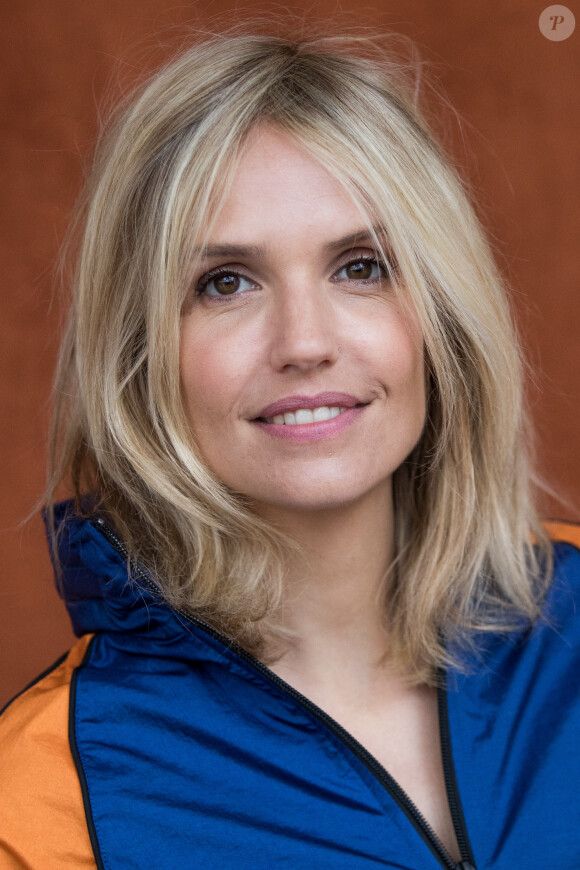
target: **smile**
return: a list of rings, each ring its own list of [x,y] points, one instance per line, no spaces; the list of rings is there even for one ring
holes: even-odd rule
[[[368,407],[368,403],[359,403],[352,397],[334,394],[329,404],[325,404],[303,397],[298,401],[298,397],[285,399],[265,409],[263,413],[252,421],[253,425],[259,428],[267,435],[288,442],[302,443],[318,441],[336,437],[351,426]]]
[[[322,406],[312,409],[299,408],[295,411],[276,415],[272,417],[265,418],[265,422],[269,424],[288,425],[301,425],[322,422],[335,418],[342,414],[347,410],[345,407],[327,406]]]
[[[327,391],[312,395],[296,395],[283,397],[263,408],[257,417],[253,418],[251,422],[269,436],[287,441],[298,442],[316,441],[337,436],[354,422],[367,406],[369,402],[361,402],[359,397],[343,392]]]

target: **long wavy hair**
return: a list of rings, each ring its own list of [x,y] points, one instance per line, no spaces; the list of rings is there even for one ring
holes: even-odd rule
[[[394,475],[395,557],[385,576],[385,625],[394,662],[411,682],[427,681],[480,631],[506,630],[536,618],[550,572],[550,547],[534,510],[520,354],[502,279],[464,185],[418,107],[417,63],[402,60],[385,39],[356,36],[293,38],[236,32],[202,39],[153,75],[112,117],[99,143],[82,205],[73,298],[55,380],[55,410],[47,500],[51,506],[57,484],[68,479],[81,510],[82,496],[90,492],[92,510],[105,513],[132,553],[153,575],[169,604],[201,618],[259,656],[277,631],[276,614],[284,592],[284,562],[294,543],[250,511],[244,500],[218,481],[198,451],[179,385],[180,318],[192,271],[192,249],[204,246],[232,178],[248,132],[264,121],[291,135],[342,183],[373,225],[384,227],[395,263],[395,292],[404,287],[421,325],[427,364],[427,418],[420,441]]]

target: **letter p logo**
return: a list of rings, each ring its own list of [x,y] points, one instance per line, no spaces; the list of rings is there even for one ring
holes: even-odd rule
[[[544,9],[539,18],[539,28],[544,37],[552,41],[562,41],[571,36],[575,28],[575,19],[574,15],[570,9],[562,5],[551,5]]]

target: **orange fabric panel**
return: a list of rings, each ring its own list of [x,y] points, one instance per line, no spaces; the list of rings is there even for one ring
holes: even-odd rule
[[[14,700],[0,719],[0,869],[9,870],[97,870],[87,829],[81,789],[68,741],[69,689],[73,671],[81,662],[91,637],[87,634],[73,646],[65,660],[45,677]]]
[[[580,524],[576,524],[560,521],[546,521],[543,524],[551,540],[567,542],[580,548]]]

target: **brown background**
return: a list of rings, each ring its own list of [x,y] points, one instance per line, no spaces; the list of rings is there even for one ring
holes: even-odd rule
[[[102,99],[163,58],[184,34],[183,26],[202,26],[226,13],[226,22],[274,7],[223,2],[167,3],[162,0],[21,0],[5,4],[2,14],[2,77],[1,236],[3,249],[1,313],[0,440],[2,498],[0,504],[0,705],[69,646],[72,639],[66,614],[54,590],[39,518],[22,525],[43,488],[48,395],[60,320],[58,306],[52,301],[59,244],[83,176],[83,160],[91,153]],[[580,5],[569,3],[579,27],[565,42],[551,42],[539,33],[538,19],[547,2],[481,0],[382,0],[361,9],[356,0],[343,0],[348,22],[393,29],[413,38],[431,65],[431,75],[459,114],[449,114],[443,128],[472,187],[502,265],[511,282],[523,340],[536,373],[530,381],[530,394],[538,427],[540,465],[543,476],[570,501],[566,504],[548,502],[545,512],[568,518],[580,517],[578,295],[580,287],[580,256],[578,252]],[[312,4],[304,0],[288,4],[295,14],[312,17]],[[334,4],[322,2],[315,7],[319,20],[342,10]]]

